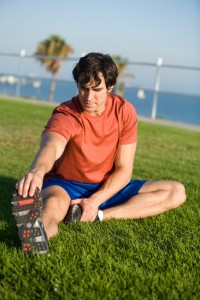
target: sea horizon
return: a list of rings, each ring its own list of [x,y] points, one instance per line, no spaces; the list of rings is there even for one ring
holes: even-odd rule
[[[200,96],[192,95],[183,95],[175,93],[160,91],[158,94],[158,98],[156,118],[180,122],[195,125],[200,125]],[[0,94],[16,95],[17,88],[19,93],[18,96],[27,97],[48,101],[50,85],[51,79],[41,79],[38,81],[31,81],[25,78],[21,85],[17,87],[16,84],[0,84]],[[153,96],[155,91],[142,89],[138,87],[126,87],[123,96],[128,101],[133,104],[137,112],[137,114],[146,117],[151,117]],[[73,96],[77,95],[77,88],[75,82],[57,79],[55,92],[53,101],[58,104],[65,101],[70,100]]]

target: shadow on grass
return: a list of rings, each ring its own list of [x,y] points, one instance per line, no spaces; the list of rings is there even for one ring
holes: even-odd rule
[[[1,175],[0,180],[0,204],[1,208],[0,213],[0,242],[4,243],[10,248],[17,247],[20,245],[17,231],[16,226],[13,219],[11,208],[11,203],[12,195],[15,189],[15,187],[16,179],[8,177],[2,177]]]

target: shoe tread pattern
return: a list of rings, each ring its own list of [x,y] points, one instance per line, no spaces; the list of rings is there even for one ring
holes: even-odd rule
[[[19,205],[13,205],[12,210],[12,212],[13,214],[24,211],[30,211],[31,209],[38,208],[42,208],[42,205],[41,201],[37,200],[35,201],[33,201],[35,202],[31,204]]]
[[[48,252],[48,247],[46,242],[30,242],[22,241],[21,245],[24,252],[29,253],[27,254],[32,253],[34,254],[37,253],[43,254]]]
[[[28,196],[24,198],[18,195],[17,191],[14,192],[12,198],[11,202],[12,206],[12,213],[14,217],[15,222],[18,228],[18,232],[21,243],[21,246],[24,252],[30,254],[36,254],[34,253],[44,254],[48,252],[48,241],[46,233],[43,226],[42,219],[42,211],[43,203],[41,195],[39,190],[37,189],[33,197]],[[37,241],[37,237],[39,241]]]
[[[42,213],[40,209],[36,209],[32,210],[28,213],[24,215],[20,216],[20,215],[15,216],[15,221],[17,226],[19,227],[28,223],[30,227],[34,227],[34,225],[39,218],[41,218]]]

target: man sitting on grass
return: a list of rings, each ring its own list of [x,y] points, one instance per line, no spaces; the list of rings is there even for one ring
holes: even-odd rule
[[[18,194],[23,197],[33,196],[36,188],[41,189],[44,205],[42,219],[48,239],[58,233],[58,223],[64,220],[71,221],[82,221],[107,220],[111,218],[136,219],[157,215],[181,205],[186,199],[184,187],[181,183],[173,181],[163,181],[131,180],[137,141],[137,119],[134,107],[122,97],[111,94],[118,75],[117,67],[110,56],[99,53],[90,53],[80,59],[73,70],[73,76],[78,86],[78,95],[56,107],[42,134],[40,149],[35,158],[28,173],[19,180],[17,184]]]

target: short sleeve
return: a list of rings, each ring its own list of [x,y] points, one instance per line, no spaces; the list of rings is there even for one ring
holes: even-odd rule
[[[121,128],[121,132],[119,142],[119,144],[129,144],[133,143],[137,141],[137,117],[136,112],[134,107],[130,102],[126,101],[125,100],[122,110],[122,118],[121,122],[122,122]]]
[[[73,135],[74,137],[75,131],[75,126],[73,121],[73,117],[69,114],[57,112],[56,112],[52,114],[52,115],[44,129],[43,133],[45,133],[49,131],[58,133],[65,137],[65,138],[68,142]]]

